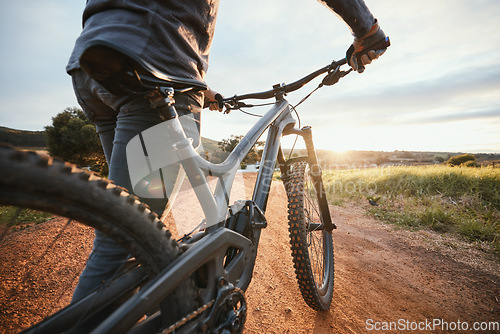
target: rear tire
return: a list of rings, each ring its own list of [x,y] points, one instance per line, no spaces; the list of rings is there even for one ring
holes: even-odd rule
[[[307,162],[299,162],[291,165],[288,173],[285,177],[285,186],[288,198],[288,215],[291,250],[297,279],[301,293],[306,303],[315,310],[329,310],[333,294],[334,272],[334,263],[332,235],[324,229],[324,225],[322,208],[319,204],[318,195],[313,181],[310,167]],[[322,183],[319,188],[324,191]]]
[[[0,146],[0,204],[3,213],[6,205],[34,209],[69,218],[57,223],[58,234],[52,242],[43,238],[54,238],[54,233],[43,235],[56,223],[53,219],[38,225],[26,227],[26,231],[19,231],[18,227],[12,226],[13,218],[0,226],[0,262],[4,262],[9,253],[13,256],[30,247],[30,240],[25,247],[17,242],[21,232],[31,232],[36,230],[36,237],[45,250],[36,249],[35,263],[30,267],[23,261],[17,261],[19,277],[14,277],[9,281],[4,275],[4,269],[0,269],[0,275],[5,284],[0,285],[0,311],[2,315],[0,332],[17,332],[35,324],[54,313],[59,308],[69,303],[74,286],[81,271],[76,272],[74,263],[65,264],[56,257],[50,265],[42,257],[53,258],[52,253],[55,247],[69,246],[58,238],[72,225],[80,224],[90,226],[101,231],[127,249],[150,278],[156,275],[180,254],[177,244],[154,213],[134,196],[129,194],[126,189],[116,186],[111,182],[100,178],[71,164],[34,153],[19,151],[10,147]],[[63,289],[55,287],[46,287],[50,283],[58,283],[60,275],[68,275],[69,271],[75,276],[66,288],[63,300],[57,300],[53,304],[33,305],[32,297],[43,293],[54,294]],[[71,248],[61,253],[77,255],[78,249]],[[183,302],[188,311],[196,307],[189,302]],[[180,290],[175,293],[182,296],[193,292]],[[43,271],[45,276],[38,283],[38,273]],[[19,298],[25,298],[26,306],[19,304]],[[88,315],[82,314],[79,323],[84,322]],[[51,276],[44,273],[51,270],[55,273]],[[65,331],[70,328],[58,328],[58,331]],[[49,281],[45,277],[52,277]]]

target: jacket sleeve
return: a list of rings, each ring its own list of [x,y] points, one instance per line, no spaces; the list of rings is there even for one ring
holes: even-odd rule
[[[357,37],[362,37],[367,33],[375,22],[375,19],[363,0],[318,0],[331,9],[345,21],[350,28],[353,35]]]

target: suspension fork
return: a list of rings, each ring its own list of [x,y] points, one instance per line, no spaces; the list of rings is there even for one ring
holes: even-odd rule
[[[325,230],[329,232],[336,228],[336,227],[331,218],[322,178],[322,170],[318,162],[318,161],[312,137],[312,129],[310,126],[306,126],[300,129],[292,128],[285,128],[283,135],[295,134],[301,136],[305,142],[307,155],[306,157],[291,158],[286,161],[280,145],[278,156],[278,161],[282,175],[286,175],[289,169],[289,167],[293,162],[307,161],[311,169],[310,174],[313,181],[316,192],[318,196],[318,200],[324,224]]]

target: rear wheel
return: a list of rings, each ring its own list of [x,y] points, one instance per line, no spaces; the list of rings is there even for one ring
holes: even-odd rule
[[[313,173],[307,161],[291,164],[289,172],[285,177],[285,186],[288,197],[288,212],[290,241],[296,276],[303,298],[310,307],[316,310],[327,310],[331,303],[333,292],[334,270],[333,243],[331,233],[325,231],[323,217],[327,215],[322,212],[323,208],[319,203],[317,188],[324,192],[322,183],[315,186],[313,179]]]
[[[0,146],[0,205],[2,213],[0,229],[0,274],[0,332],[18,332],[42,322],[35,329],[48,333],[61,332],[80,327],[102,310],[121,303],[122,299],[134,293],[144,282],[157,274],[180,254],[176,243],[154,213],[126,190],[70,164],[33,153],[19,151],[12,148]],[[107,297],[94,298],[80,310],[75,310],[74,304],[68,308],[64,307],[70,303],[73,290],[92,246],[93,228],[100,230],[130,252],[131,258],[109,281],[105,282],[93,294]],[[20,217],[27,212],[31,215],[19,222]],[[189,310],[195,307],[188,302],[183,305]],[[66,313],[53,314],[63,307]]]

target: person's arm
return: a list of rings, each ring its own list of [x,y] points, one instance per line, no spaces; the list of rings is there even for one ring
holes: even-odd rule
[[[359,38],[367,34],[375,22],[375,19],[363,0],[319,0],[321,2],[332,10],[341,17],[344,22],[349,26],[353,35]]]
[[[354,38],[354,42],[347,51],[346,56],[347,60],[352,68],[360,73],[364,71],[366,65],[371,63],[371,61],[376,59],[385,52],[390,43],[388,39],[380,28],[379,24],[370,11],[363,0],[319,0],[323,3],[343,19],[350,28]]]

